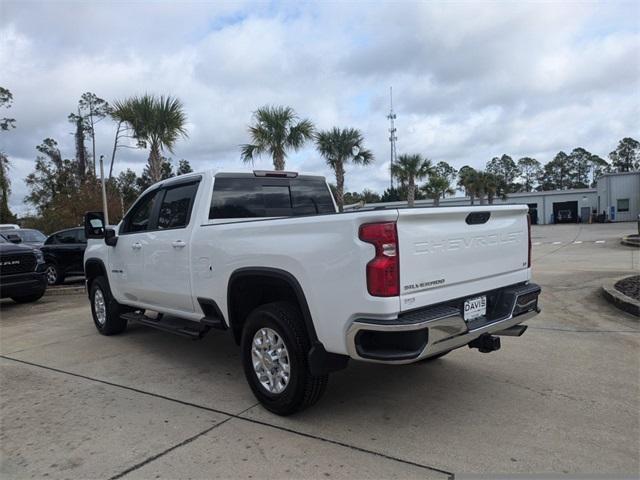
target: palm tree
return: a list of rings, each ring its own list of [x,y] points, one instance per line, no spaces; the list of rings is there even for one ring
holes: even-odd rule
[[[244,163],[253,163],[256,157],[266,153],[271,155],[275,170],[284,170],[287,150],[298,151],[306,141],[312,139],[314,131],[314,127],[311,121],[307,119],[299,120],[293,108],[280,106],[263,106],[253,113],[254,124],[249,126],[249,131],[253,143],[241,145],[241,157]]]
[[[344,183],[345,165],[349,162],[360,165],[369,165],[373,160],[373,154],[368,150],[362,147],[364,139],[360,131],[352,128],[344,129],[334,128],[327,131],[318,132],[315,139],[317,149],[335,173],[336,181],[336,200],[340,212],[343,212],[344,196]]]
[[[481,171],[477,173],[479,178],[478,180],[482,195],[481,198],[481,204],[484,204],[484,195],[486,195],[489,204],[493,204],[494,198],[498,193],[501,187],[499,179],[493,174],[488,172]]]
[[[428,198],[433,199],[433,206],[439,206],[440,197],[444,198],[447,194],[452,195],[456,192],[451,187],[448,179],[438,175],[430,175],[427,183],[421,188]]]
[[[474,168],[467,166],[463,166],[459,171],[459,180],[457,184],[460,188],[464,189],[466,195],[470,197],[470,204],[474,206],[476,190],[475,186],[478,172]]]
[[[123,102],[115,101],[112,115],[117,121],[127,123],[130,127],[134,138],[138,141],[138,145],[145,148],[148,144],[150,149],[148,161],[150,178],[154,182],[161,180],[162,170],[162,157],[161,152],[165,149],[173,153],[173,147],[180,137],[187,138],[186,123],[186,116],[181,102],[176,98],[169,96],[158,96],[146,94],[127,99]]]
[[[410,155],[404,154],[398,157],[398,161],[391,166],[391,174],[399,181],[401,185],[407,187],[407,201],[409,207],[414,207],[416,180],[421,180],[431,173],[432,169],[431,161],[422,157],[419,153]]]
[[[116,123],[116,131],[112,151],[108,179],[111,180],[113,175],[113,170],[117,149],[126,146],[121,143],[123,138],[131,138],[132,129],[129,123],[124,119],[133,118],[134,114],[130,104],[127,102],[117,102],[117,100],[111,108],[109,113],[111,117]]]

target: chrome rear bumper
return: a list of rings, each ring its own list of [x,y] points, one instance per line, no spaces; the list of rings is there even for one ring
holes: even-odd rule
[[[423,310],[393,321],[355,320],[349,327],[346,334],[347,348],[350,357],[354,359],[387,364],[408,364],[454,349],[464,346],[484,334],[498,332],[531,319],[541,311],[537,304],[537,298],[541,289],[533,283],[523,286],[518,286],[513,292],[505,288],[505,292],[513,297],[507,309],[507,313],[493,320],[465,322],[461,313],[461,309],[449,306],[440,306]],[[419,340],[411,340],[418,347],[412,350],[390,352],[383,355],[372,355],[366,352],[359,337],[360,332],[383,332],[391,333],[406,332],[406,337],[411,339],[413,334],[425,336],[426,340],[422,345]]]

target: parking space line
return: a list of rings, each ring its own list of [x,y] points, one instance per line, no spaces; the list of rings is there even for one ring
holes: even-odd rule
[[[559,241],[558,241],[556,241],[551,244],[555,245],[559,245],[563,243]]]
[[[534,242],[532,245],[536,246],[541,245],[541,242]]]
[[[577,240],[579,241],[575,241],[572,243],[577,244],[581,244],[584,242]]]
[[[597,244],[602,244],[606,242],[605,240],[599,240],[594,242]]]
[[[454,474],[448,471],[427,465],[403,459],[375,451],[349,444],[339,441],[299,431],[251,418],[239,416],[258,405],[258,403],[236,414],[159,394],[142,390],[134,387],[130,387],[76,373],[63,370],[56,368],[6,356],[0,354],[0,358],[7,360],[12,361],[87,380],[107,385],[158,398],[230,417],[223,421],[189,439],[185,440],[183,444],[191,443],[192,441],[232,418],[259,425],[272,428],[300,436],[325,442],[357,451],[373,455],[390,460],[447,475],[450,479],[454,479]],[[181,443],[158,455],[161,456],[181,446]],[[111,479],[121,478],[123,474],[119,474]],[[148,460],[151,461],[157,457]]]
[[[187,445],[202,436],[208,433],[232,419],[232,416],[224,420],[185,440],[163,451],[144,460],[109,478],[109,480],[114,480],[119,479],[132,472],[181,447]]]

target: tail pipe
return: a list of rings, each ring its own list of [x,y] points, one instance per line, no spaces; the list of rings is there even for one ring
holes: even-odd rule
[[[494,332],[495,335],[500,336],[511,336],[518,337],[522,336],[529,326],[526,325],[516,325],[500,331]]]

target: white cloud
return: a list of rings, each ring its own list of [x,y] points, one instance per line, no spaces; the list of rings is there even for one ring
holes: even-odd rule
[[[13,91],[15,103],[10,112],[18,128],[0,136],[1,147],[13,161],[11,208],[24,213],[25,177],[33,168],[37,145],[47,136],[57,139],[65,156],[73,156],[72,126],[65,120],[82,93],[89,90],[110,101],[146,91],[174,95],[183,101],[189,120],[189,138],[178,143],[172,157],[189,159],[195,168],[242,169],[237,146],[247,141],[246,127],[255,108],[265,104],[287,104],[322,128],[352,126],[361,129],[378,160],[373,168],[349,167],[347,188],[360,190],[366,187],[380,191],[387,186],[388,136],[388,86],[394,86],[400,152],[420,152],[436,161],[447,160],[457,167],[467,164],[480,167],[492,157],[506,152],[517,158],[526,154],[547,162],[559,150],[582,146],[604,157],[623,136],[638,136],[640,129],[640,50],[639,7],[637,3],[486,3],[283,3],[279,5],[231,2],[17,2],[5,0],[0,7],[0,64],[3,68],[2,85]],[[289,168],[331,175],[310,145],[288,159]],[[140,172],[147,158],[144,151],[125,149],[119,152],[115,171],[131,166]],[[97,152],[109,158],[115,125],[106,120],[97,127]],[[269,168],[270,159],[261,159],[255,167]]]

